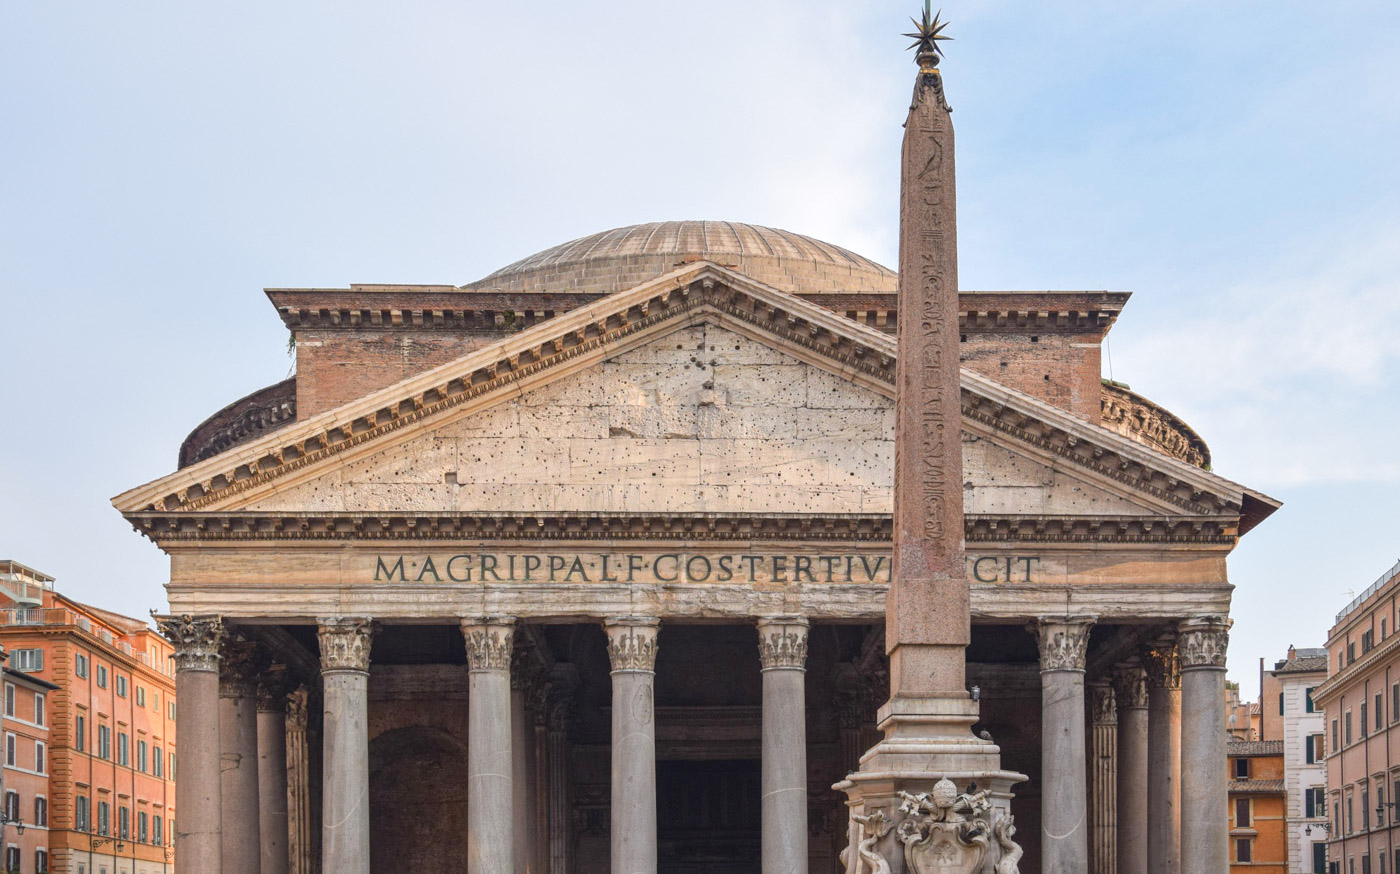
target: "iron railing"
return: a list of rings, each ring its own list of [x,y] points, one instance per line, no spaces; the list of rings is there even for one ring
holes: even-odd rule
[[[1338,624],[1389,581],[1400,574],[1400,559],[1390,569],[1385,572],[1372,584],[1338,613],[1334,624]]]

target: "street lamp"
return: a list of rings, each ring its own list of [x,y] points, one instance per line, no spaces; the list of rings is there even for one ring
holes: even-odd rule
[[[25,826],[21,818],[10,819],[7,811],[0,811],[0,834],[2,834],[5,827],[11,825],[15,825],[17,834],[22,835],[25,830]]]
[[[1309,823],[1305,828],[1305,834],[1310,836],[1314,827],[1315,826],[1325,834],[1330,834],[1330,823],[1326,822],[1321,822],[1319,823]]]

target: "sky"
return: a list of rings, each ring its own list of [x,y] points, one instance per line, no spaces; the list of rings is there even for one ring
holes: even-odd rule
[[[899,138],[915,71],[903,37],[915,0],[709,0],[705,3],[405,2],[73,2],[0,5],[0,395],[8,415],[0,434],[0,553],[57,575],[62,592],[137,616],[163,606],[169,562],[111,509],[111,496],[172,471],[183,436],[218,407],[289,374],[286,332],[261,288],[383,282],[464,284],[547,246],[610,227],[663,219],[726,219],[793,229],[896,264]],[[1390,0],[1177,2],[946,0],[945,81],[957,131],[961,287],[968,289],[1108,289],[1134,292],[1109,341],[1106,372],[1188,420],[1212,447],[1215,471],[1285,501],[1284,509],[1244,538],[1229,562],[1236,593],[1229,672],[1253,695],[1260,658],[1281,659],[1289,645],[1322,645],[1333,615],[1400,557],[1400,341],[1400,88],[1400,5]]]

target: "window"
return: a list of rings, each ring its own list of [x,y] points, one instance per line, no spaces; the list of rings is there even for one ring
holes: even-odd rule
[[[20,868],[21,848],[11,845],[6,848],[6,871],[18,872]]]
[[[108,802],[104,801],[98,801],[97,833],[101,835],[106,835],[110,834],[110,806]]]
[[[154,776],[161,777],[163,773],[163,756],[161,747],[156,746],[153,748],[152,763]]]
[[[143,687],[137,686],[136,693],[136,701],[138,707],[146,707],[146,691]]]
[[[5,765],[9,767],[15,767],[17,762],[16,751],[16,736],[12,733],[5,733]]]
[[[1347,643],[1347,659],[1348,665],[1354,662],[1356,657],[1356,645],[1355,640]]]
[[[41,774],[46,773],[46,747],[43,742],[35,741],[35,763],[34,770]]]
[[[174,720],[177,718],[176,713],[176,703],[173,699],[168,702],[168,711],[169,719]]]
[[[13,650],[10,655],[10,663],[15,670],[27,672],[37,672],[43,670],[44,658],[44,650],[35,648]]]
[[[1240,838],[1235,840],[1235,861],[1242,863],[1248,863],[1252,861],[1252,839],[1246,838]]]
[[[16,691],[13,684],[7,683],[4,686],[4,714],[8,717],[14,717],[16,714]]]
[[[1323,760],[1323,734],[1313,734],[1306,739],[1305,748],[1305,763],[1310,764],[1316,764]]]
[[[129,765],[129,736],[124,732],[118,732],[117,739],[117,761],[119,765]]]
[[[89,675],[89,664],[87,655],[77,654],[74,659],[75,675],[80,678],[87,678]]]
[[[1278,696],[1278,711],[1280,716],[1285,715],[1285,697],[1283,692],[1280,692]]]
[[[1352,712],[1349,710],[1344,713],[1345,719],[1345,742],[1347,745],[1351,745],[1353,739],[1352,722]]]
[[[1368,630],[1363,633],[1361,641],[1363,654],[1370,651],[1374,645],[1374,633],[1372,630]]]
[[[130,816],[131,812],[128,807],[123,806],[119,808],[119,838],[130,838]]]
[[[143,773],[147,772],[148,768],[148,750],[147,743],[142,740],[138,740],[137,745],[137,769]]]
[[[1400,682],[1392,683],[1391,694],[1392,707],[1391,710],[1391,717],[1392,721],[1400,721]]]
[[[128,696],[128,681],[126,677],[122,676],[116,676],[116,685],[117,695],[124,698]]]
[[[98,745],[97,754],[100,758],[107,759],[111,759],[111,731],[110,727],[104,725],[98,727]]]
[[[75,825],[78,830],[86,832],[90,830],[90,799],[86,796],[77,796],[75,806]]]
[[[35,868],[36,874],[46,874],[49,870],[48,853],[46,849],[35,849]]]
[[[1248,828],[1252,826],[1251,805],[1251,800],[1247,798],[1236,799],[1235,810],[1235,828]]]
[[[1315,687],[1309,687],[1305,689],[1305,712],[1310,713],[1316,712],[1313,700],[1313,692]]]
[[[46,699],[44,693],[34,693],[34,711],[35,715],[34,724],[41,726],[46,726]]]
[[[1247,780],[1250,776],[1250,760],[1246,758],[1240,757],[1235,759],[1234,776],[1236,780]]]
[[[1369,792],[1366,788],[1362,788],[1360,796],[1360,804],[1362,816],[1362,830],[1369,830],[1370,826],[1370,810],[1368,801],[1369,797]]]
[[[1339,733],[1339,721],[1336,719],[1332,719],[1332,745],[1334,749],[1340,749],[1341,747]]]
[[[98,665],[96,671],[96,681],[99,688],[108,688],[108,670],[106,666]]]
[[[81,752],[85,751],[86,745],[86,719],[82,714],[76,716],[75,722],[74,745],[76,751]]]
[[[20,821],[20,797],[18,792],[11,790],[5,793],[5,815],[7,820],[16,823]]]
[[[1326,863],[1326,844],[1321,842],[1312,843],[1312,870],[1313,874],[1327,874]]]
[[[37,826],[48,826],[47,805],[47,799],[42,796],[36,796],[34,802],[34,824]]]
[[[1354,815],[1354,796],[1348,795],[1346,799],[1347,803],[1346,808],[1346,832],[1349,834],[1355,830],[1354,826],[1355,822]]]
[[[163,844],[163,820],[161,816],[157,815],[152,818],[152,843],[159,845]]]
[[[1368,724],[1367,713],[1367,703],[1363,701],[1360,706],[1360,736],[1364,739],[1367,735],[1367,728]]]
[[[1325,800],[1323,787],[1313,787],[1304,791],[1304,810],[1306,818],[1313,818],[1325,816]]]
[[[1379,732],[1383,727],[1383,713],[1384,709],[1383,702],[1383,694],[1378,692],[1374,698],[1374,729]]]
[[[140,811],[137,816],[137,833],[136,840],[141,843],[147,843],[149,840],[148,825],[148,814],[144,811]]]
[[[167,779],[174,781],[176,778],[176,766],[177,764],[176,755],[173,751],[168,754],[168,766]]]
[[[1362,857],[1361,874],[1371,874],[1370,858],[1369,853]]]

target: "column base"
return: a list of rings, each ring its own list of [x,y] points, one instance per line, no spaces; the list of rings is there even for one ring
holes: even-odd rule
[[[973,735],[970,728],[978,719],[978,704],[969,698],[894,699],[880,709],[880,728],[887,736],[862,756],[860,768],[832,788],[845,793],[849,810],[848,845],[842,855],[847,874],[1015,874],[1021,850],[1014,840],[1014,823],[1011,813],[1012,786],[1028,779],[1025,775],[1000,769],[1000,748],[993,742]]]

